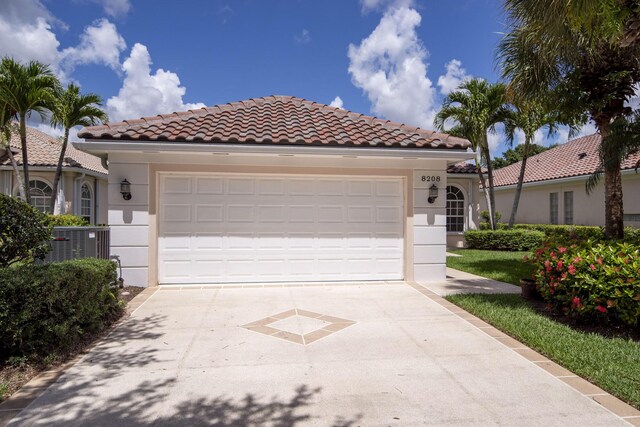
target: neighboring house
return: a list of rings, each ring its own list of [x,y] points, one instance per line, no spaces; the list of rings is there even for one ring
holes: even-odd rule
[[[60,213],[74,214],[85,218],[90,224],[107,224],[107,170],[102,166],[100,158],[81,151],[68,144],[59,187],[64,195],[64,204]],[[31,127],[27,127],[27,140],[30,180],[29,184],[32,205],[44,212],[49,212],[50,201],[53,195],[52,189],[55,172],[61,149],[61,141],[58,139]],[[0,192],[17,197],[19,192],[13,169],[5,147],[0,147]],[[20,137],[17,133],[12,133],[10,146],[22,174],[22,161]]]
[[[87,141],[74,144],[80,149],[109,159],[109,219],[112,253],[121,256],[125,281],[136,285],[179,284],[413,280],[434,281],[446,279],[447,206],[448,166],[472,158],[467,140],[428,130],[406,126],[293,97],[271,96],[200,109],[85,128],[78,135]],[[456,198],[471,195],[466,174],[455,173]],[[121,195],[124,180],[130,183],[130,200]]]
[[[526,166],[524,183],[516,218],[516,223],[583,225],[595,225],[604,226],[604,175],[599,184],[589,196],[586,192],[585,185],[588,178],[599,167],[599,156],[598,152],[601,140],[598,134],[588,136],[576,139],[529,158]],[[640,226],[640,174],[636,173],[635,168],[640,158],[640,152],[632,155],[621,164],[625,225]],[[495,181],[496,210],[502,213],[502,222],[508,221],[511,212],[517,181],[521,166],[521,161],[495,171]],[[482,209],[487,209],[484,197],[481,202]]]

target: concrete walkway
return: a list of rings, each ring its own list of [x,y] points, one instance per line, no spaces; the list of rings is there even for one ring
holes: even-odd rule
[[[432,290],[437,294],[443,296],[455,294],[470,293],[484,293],[488,294],[503,293],[521,293],[520,287],[511,284],[490,279],[451,268],[447,268],[447,280],[444,282],[433,282],[424,285]]]
[[[479,320],[477,326],[459,313],[466,314],[421,286],[401,283],[376,285],[336,285],[291,287],[158,290],[132,316],[18,415],[11,425],[47,425],[136,426],[140,425],[293,426],[304,425],[335,426],[491,425],[600,426],[626,425],[625,421],[542,367],[512,346],[507,336],[487,333]]]

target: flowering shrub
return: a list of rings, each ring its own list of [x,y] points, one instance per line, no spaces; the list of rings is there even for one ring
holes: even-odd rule
[[[529,260],[537,267],[534,276],[539,290],[545,299],[568,315],[592,320],[621,322],[630,325],[638,325],[640,314],[640,248],[636,245],[621,242],[595,243],[586,240],[580,243],[576,241],[548,240],[534,252]]]

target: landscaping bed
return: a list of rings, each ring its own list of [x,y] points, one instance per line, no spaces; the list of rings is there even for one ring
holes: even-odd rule
[[[579,323],[572,319],[549,310],[544,302],[532,303],[524,300],[518,295],[452,295],[447,299],[570,370],[630,404],[640,409],[640,342],[638,330],[628,326],[613,326]]]
[[[33,378],[42,372],[53,369],[71,360],[78,355],[86,352],[98,341],[110,333],[124,317],[124,311],[120,316],[115,319],[101,331],[84,335],[81,340],[72,348],[62,353],[56,354],[52,354],[43,358],[37,358],[15,357],[0,361],[0,402],[6,399],[28,382]],[[141,287],[129,286],[119,291],[119,300],[126,304],[141,292],[145,288]]]

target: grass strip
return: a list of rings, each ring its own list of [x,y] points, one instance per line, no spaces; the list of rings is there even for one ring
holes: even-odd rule
[[[454,295],[447,297],[448,300],[489,323],[535,350],[545,355],[554,361],[640,410],[640,342],[618,338],[609,338],[597,334],[578,331],[538,313],[518,295],[482,295]]]

